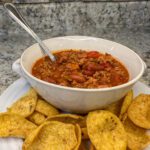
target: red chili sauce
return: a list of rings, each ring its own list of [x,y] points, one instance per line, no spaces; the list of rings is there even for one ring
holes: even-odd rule
[[[32,75],[44,81],[64,86],[80,88],[100,88],[111,87],[123,84],[129,81],[129,74],[127,70],[124,65],[109,54],[103,54],[96,51],[73,50],[65,50],[63,51],[55,52],[54,54],[57,58],[56,62],[52,62],[47,56],[40,59],[35,63],[32,69]]]

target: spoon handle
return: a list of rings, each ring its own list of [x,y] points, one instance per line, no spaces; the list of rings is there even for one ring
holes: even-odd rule
[[[9,3],[5,3],[4,6],[4,7],[8,13],[11,18],[15,21],[24,29],[37,41],[40,46],[42,51],[44,55],[48,55],[52,61],[55,61],[55,57],[49,50],[49,49],[42,41],[35,33],[30,27],[23,17],[22,16],[21,14],[13,4]]]

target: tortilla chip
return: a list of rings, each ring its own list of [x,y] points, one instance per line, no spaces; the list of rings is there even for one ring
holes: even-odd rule
[[[148,119],[150,115],[149,111],[150,105],[150,95],[144,94],[140,94],[140,95],[136,97],[134,101],[133,100],[128,110],[128,116],[133,123],[138,126],[146,129],[150,129],[150,120]]]
[[[31,122],[22,117],[22,116],[14,114],[8,113],[0,113],[0,137],[13,137],[26,138],[29,134],[32,131],[37,128],[37,126]]]
[[[80,127],[85,127],[86,125],[84,117],[78,115],[72,114],[58,114],[60,115],[53,116],[48,118],[47,121],[59,121],[64,123],[79,124]]]
[[[28,118],[28,120],[32,122],[37,125],[41,125],[46,119],[46,117],[42,114],[36,111],[32,113]]]
[[[49,117],[52,116],[59,114],[59,111],[57,109],[47,102],[41,99],[38,99],[37,104],[35,109],[38,113],[39,112],[44,115]]]
[[[8,111],[9,113],[18,114],[24,117],[28,117],[30,115],[34,112],[37,101],[37,94],[34,89],[31,88],[25,95],[18,100],[9,108],[8,107]]]
[[[77,124],[75,124],[75,129],[77,140],[77,144],[74,149],[75,150],[79,150],[79,148],[81,144],[81,139],[82,141],[81,136],[81,129],[79,125]]]
[[[129,148],[129,149],[134,150],[142,150],[150,144],[150,136],[148,136],[146,132],[147,132],[146,130],[137,126],[133,124],[131,120],[128,118],[127,118],[124,123],[124,126],[127,133],[127,144]]]
[[[127,115],[127,111],[129,107],[132,102],[133,98],[133,90],[132,90],[128,92],[123,101],[120,113],[119,118],[119,119],[123,121],[124,120],[126,119]]]
[[[126,150],[127,140],[126,133],[124,129],[123,125],[117,116],[116,116],[112,113],[108,111],[102,110],[97,110],[99,111],[94,111],[89,113],[87,119],[87,128],[89,137],[92,143],[97,150]]]
[[[122,98],[121,100],[120,100],[109,105],[104,109],[108,111],[109,111],[116,115],[117,116],[119,116],[121,107],[123,100]]]
[[[46,122],[40,126],[27,137],[23,145],[23,150],[70,150],[76,148],[76,147],[78,144],[78,140],[76,134],[75,128],[77,128],[72,124],[65,124],[61,122],[55,121],[49,121],[51,122]]]
[[[148,110],[147,117],[145,117],[149,120],[147,121],[150,121],[150,114],[149,116],[150,112],[150,107]]]

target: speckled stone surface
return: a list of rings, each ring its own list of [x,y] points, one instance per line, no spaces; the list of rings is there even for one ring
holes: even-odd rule
[[[108,2],[110,3],[102,2],[92,2],[88,3],[80,2],[61,3],[33,4],[21,4],[17,5],[23,15],[29,23],[31,27],[35,30],[42,39],[46,39],[51,37],[69,35],[83,35],[99,37],[104,38],[118,42],[123,44],[129,47],[139,54],[143,58],[147,64],[148,68],[142,79],[147,85],[150,85],[150,1],[144,1],[142,2]],[[35,42],[28,34],[15,23],[10,20],[6,15],[3,9],[2,5],[0,5],[0,94],[14,81],[20,77],[12,71],[11,66],[14,61],[21,56],[21,53],[29,46]]]
[[[6,2],[19,3],[19,4],[22,3],[20,4],[25,3],[42,3],[57,2],[73,2],[77,1],[82,2],[80,1],[85,2],[126,2],[141,1],[147,1],[145,0],[0,0],[0,2],[3,1],[1,2]]]
[[[37,4],[29,4],[17,5],[17,6],[23,15],[29,23],[33,28],[35,30],[45,29],[49,29],[51,32],[55,32],[59,31],[59,34],[63,34],[62,35],[70,30],[74,32],[78,31],[85,32],[92,32],[100,28],[133,28],[133,29],[141,27],[145,27],[150,26],[150,1],[148,2],[121,2],[117,3],[109,2],[110,3],[105,2],[101,2],[95,3],[97,2],[89,3],[76,2],[66,3],[59,3]],[[8,32],[15,32],[22,31],[15,23],[11,21],[8,16],[7,18],[2,6],[0,6],[0,28]]]
[[[3,33],[0,32],[0,34],[3,34],[3,39],[1,39],[0,44],[0,93],[1,93],[14,81],[20,77],[17,74],[12,71],[11,67],[13,62],[20,57],[22,52],[29,46],[34,43],[36,42],[25,33],[20,34],[16,33],[7,34]],[[88,33],[84,33],[76,32],[76,34],[84,35],[93,36],[99,37],[115,41],[127,46],[132,49],[140,55],[146,63],[147,65],[147,69],[144,75],[141,80],[150,86],[150,29],[140,30],[134,32],[130,30],[126,30],[120,29],[122,30],[116,29],[107,29],[105,30],[99,30]],[[43,31],[39,33],[39,34],[42,39],[46,39],[51,37],[58,36],[58,33],[52,33],[47,30],[48,31]],[[63,35],[73,35],[74,33],[70,31]]]

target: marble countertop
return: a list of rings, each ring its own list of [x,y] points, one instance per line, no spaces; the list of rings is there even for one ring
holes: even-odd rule
[[[37,1],[33,0],[1,0],[2,2],[6,2],[21,3],[42,3],[57,2],[72,2],[76,1],[91,2],[100,2],[98,1],[103,2],[120,2],[121,1],[126,2],[124,1],[128,2],[132,1],[130,0],[35,0]],[[131,0],[133,1],[144,1],[146,0]]]
[[[24,32],[20,33],[8,33],[2,30],[1,32],[0,30],[0,94],[11,84],[20,77],[16,74],[16,73],[12,71],[11,67],[13,62],[20,57],[22,53],[26,48],[35,43],[35,41],[29,36]],[[83,31],[82,35],[94,36],[103,38],[117,42],[127,46],[128,47],[132,49],[141,56],[146,63],[147,65],[147,69],[141,80],[141,81],[150,86],[150,29],[143,29],[135,31],[131,30],[119,29],[103,29],[105,30],[100,29],[100,30],[93,31],[92,33],[84,33]],[[38,32],[38,34],[42,39],[46,39],[52,37],[59,36],[58,32],[51,34],[48,30],[44,30],[46,31]],[[72,35],[74,34],[78,35],[82,33],[73,33],[68,31],[65,35]]]

